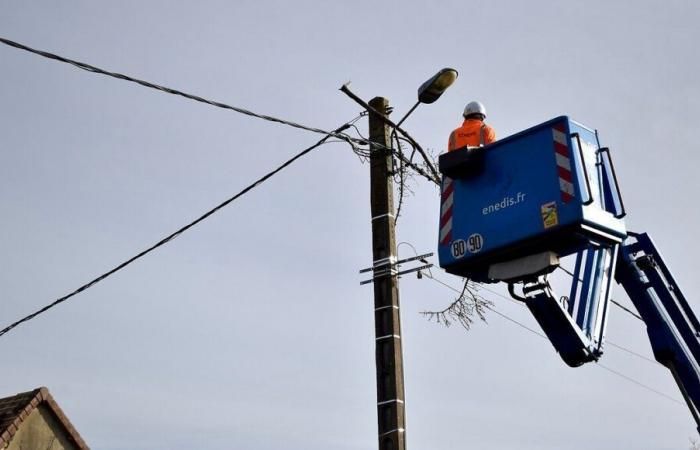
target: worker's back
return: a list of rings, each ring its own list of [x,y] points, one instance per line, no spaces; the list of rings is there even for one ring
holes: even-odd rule
[[[456,129],[450,134],[448,146],[448,151],[451,151],[468,146],[473,147],[490,144],[496,140],[496,135],[494,129],[479,119],[475,118],[469,118],[464,120],[462,126]]]

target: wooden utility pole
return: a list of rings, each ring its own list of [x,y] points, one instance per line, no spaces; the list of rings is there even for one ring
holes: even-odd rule
[[[392,157],[389,127],[376,112],[369,111],[369,137],[371,142],[370,167],[373,263],[375,274],[385,269],[389,273],[374,280],[376,384],[377,388],[378,437],[379,450],[405,450],[405,418],[403,364],[398,287],[395,271],[396,255],[395,224],[393,196]],[[378,96],[368,103],[385,117],[388,106],[388,100]]]

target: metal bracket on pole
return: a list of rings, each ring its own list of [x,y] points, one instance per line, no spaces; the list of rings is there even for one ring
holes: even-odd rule
[[[392,261],[396,258],[385,258],[375,261],[372,267],[361,269],[359,273],[373,272],[373,277],[367,280],[361,281],[359,285],[364,285],[372,283],[380,279],[393,276],[399,276],[410,273],[430,268],[434,265],[425,262],[425,258],[432,256],[435,253],[428,253],[426,254],[420,255],[396,261]],[[399,271],[401,264],[419,260],[426,263],[426,264],[413,268],[401,271]]]

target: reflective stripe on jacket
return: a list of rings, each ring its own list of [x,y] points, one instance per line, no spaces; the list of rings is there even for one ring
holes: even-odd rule
[[[496,140],[496,135],[494,129],[488,125],[484,124],[483,121],[476,119],[466,119],[461,126],[453,131],[450,136],[448,146],[448,151],[452,151],[467,146],[473,147],[490,144]]]

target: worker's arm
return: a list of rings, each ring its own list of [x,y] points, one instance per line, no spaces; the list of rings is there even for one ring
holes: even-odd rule
[[[455,139],[456,130],[455,130],[451,132],[448,143],[448,152],[454,150],[456,146],[456,137]]]
[[[492,143],[496,141],[496,134],[494,129],[490,126],[486,125],[485,127],[484,134],[484,141],[485,145],[491,144]]]

